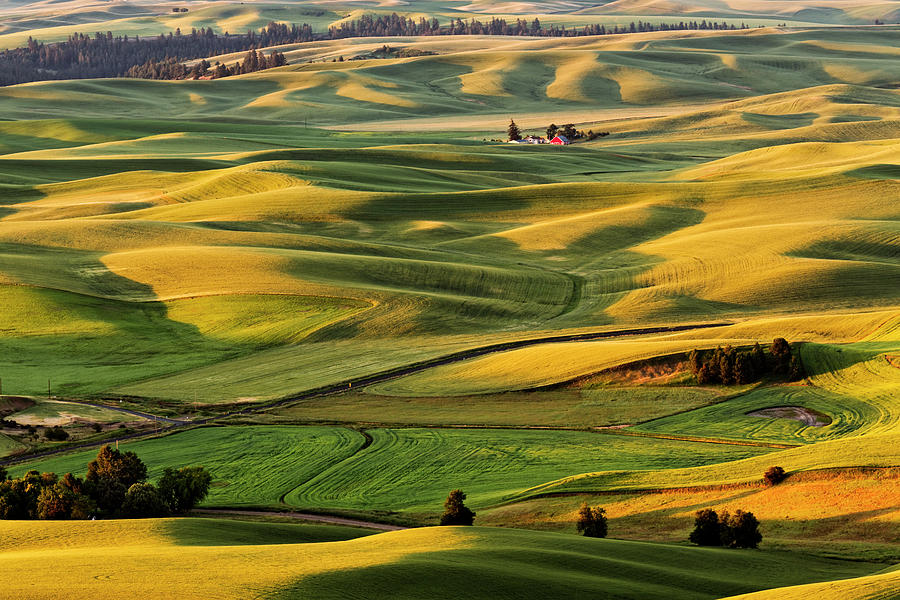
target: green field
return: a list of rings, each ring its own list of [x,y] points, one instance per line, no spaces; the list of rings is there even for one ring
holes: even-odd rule
[[[349,429],[317,427],[292,428],[286,427],[251,427],[247,428],[200,428],[170,436],[122,445],[122,449],[136,452],[149,468],[149,478],[159,477],[166,466],[202,465],[214,474],[215,480],[206,505],[246,505],[277,504],[281,495],[299,483],[353,454],[365,442],[362,435]],[[19,475],[32,468],[45,472],[84,474],[87,470],[87,463],[96,456],[96,451],[82,451],[11,468],[12,475]]]
[[[386,397],[378,394],[360,393],[310,400],[273,411],[277,420],[338,421],[389,424],[405,424],[519,426],[591,427],[630,424],[711,403],[718,399],[716,392],[704,389],[610,387],[576,390],[533,391],[522,393],[513,392],[472,396],[406,397]]]
[[[213,486],[204,506],[278,505],[279,500],[301,508],[336,508],[367,511],[414,511],[430,514],[437,511],[450,488],[465,487],[476,505],[488,505],[533,486],[575,472],[603,469],[666,469],[709,464],[766,454],[770,448],[646,439],[570,431],[510,430],[377,429],[369,431],[374,441],[363,450],[364,435],[350,429],[334,427],[234,426],[196,429],[156,439],[128,443],[121,447],[136,452],[149,467],[150,479],[158,477],[166,466],[204,465],[214,476]],[[16,477],[29,470],[84,474],[95,451],[84,451],[13,466],[11,473]]]

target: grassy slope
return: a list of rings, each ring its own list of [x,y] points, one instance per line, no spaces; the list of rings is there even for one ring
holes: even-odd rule
[[[584,427],[629,424],[714,402],[719,397],[714,391],[701,389],[609,387],[580,390],[561,390],[518,393],[514,392],[474,396],[404,397],[387,397],[366,392],[306,401],[272,411],[274,420],[335,421],[402,424],[522,426],[542,426]]]
[[[739,509],[752,512],[762,523],[762,548],[800,550],[833,557],[892,562],[900,560],[895,541],[900,529],[900,516],[894,499],[900,491],[900,470],[896,467],[877,469],[840,469],[795,473],[779,486],[765,486],[762,481],[735,486],[715,486],[674,489],[645,492],[632,491],[608,492],[598,495],[550,496],[479,511],[479,524],[523,527],[572,533],[579,507],[584,501],[604,507],[610,520],[610,535],[621,538],[669,542],[684,542],[693,528],[695,511],[701,508],[711,508],[719,512]]]
[[[900,582],[900,569],[893,567],[872,575],[840,581],[809,584],[730,597],[730,600],[768,600],[772,599],[797,600],[813,596],[827,600],[835,599],[872,600],[888,600],[896,595],[896,590]]]
[[[650,440],[567,431],[456,430],[413,429],[393,430],[376,429],[370,432],[375,441],[370,447],[337,466],[326,470],[289,493],[285,500],[290,504],[309,507],[324,506],[371,509],[402,509],[431,513],[451,488],[465,489],[475,507],[491,504],[528,486],[528,481],[546,481],[555,472],[571,472],[585,466],[605,465],[614,468],[664,469],[731,460],[743,456],[755,456],[766,453],[769,449],[661,440]]]
[[[136,452],[148,466],[152,480],[167,466],[204,465],[214,476],[214,485],[204,505],[277,505],[283,495],[287,504],[308,508],[337,507],[358,510],[416,510],[427,513],[436,512],[449,489],[460,486],[468,490],[475,505],[485,505],[539,483],[570,473],[603,466],[610,468],[672,468],[713,463],[762,454],[770,449],[635,438],[610,437],[586,432],[494,430],[488,433],[479,430],[379,429],[371,431],[374,443],[357,454],[364,437],[353,430],[333,427],[245,426],[197,429],[152,440],[130,442],[122,447]],[[12,467],[14,477],[30,470],[83,473],[96,451],[82,451]]]
[[[351,455],[364,443],[363,435],[348,429],[319,427],[244,427],[240,428],[202,428],[156,439],[124,444],[121,449],[135,451],[148,466],[150,479],[160,476],[165,467],[204,465],[213,475],[215,480],[205,505],[276,505],[280,496],[291,488]],[[84,474],[87,470],[87,464],[97,453],[93,450],[72,453],[10,468],[12,474],[19,475],[32,468],[49,472]]]
[[[297,597],[345,597],[350,590],[363,597],[445,597],[447,590],[459,590],[474,598],[517,597],[525,592],[553,596],[581,594],[614,587],[621,598],[709,598],[830,578],[868,575],[872,566],[772,552],[743,553],[612,540],[598,540],[544,533],[485,529],[429,528],[388,533],[344,542],[325,544],[284,544],[286,535],[300,542],[307,536],[302,526],[240,525],[223,527],[213,521],[196,521],[186,526],[167,520],[89,522],[85,523],[7,523],[3,525],[6,550],[0,552],[0,570],[19,575],[6,577],[9,592],[21,598],[46,597],[47,565],[52,562],[55,574],[52,589],[100,598],[134,596],[167,598],[173,588],[186,598]],[[712,560],[721,567],[713,574],[707,567]],[[271,545],[245,545],[254,538],[261,543]],[[425,575],[433,585],[420,587]],[[256,566],[251,571],[244,568],[249,560]],[[166,580],[166,588],[149,583]],[[239,545],[220,545],[236,538]],[[287,534],[285,527],[295,528],[297,533]],[[214,579],[206,576],[212,570],[218,574]],[[51,548],[46,540],[57,540]]]
[[[70,393],[119,392],[202,402],[271,397],[487,341],[571,328],[721,319],[751,320],[717,331],[641,340],[541,347],[505,353],[391,382],[374,391],[413,396],[496,391],[555,383],[628,360],[699,346],[746,342],[781,335],[818,342],[802,349],[810,374],[807,387],[760,389],[722,404],[647,423],[645,431],[823,443],[722,464],[693,466],[753,454],[756,449],[587,433],[376,430],[376,444],[333,468],[362,444],[362,436],[343,429],[205,429],[132,445],[152,467],[204,461],[218,479],[210,504],[265,504],[315,475],[288,497],[301,506],[433,510],[450,486],[464,486],[478,507],[509,497],[751,483],[775,460],[790,470],[896,465],[896,325],[898,149],[900,106],[891,68],[899,54],[895,30],[851,29],[693,33],[562,40],[453,40],[454,53],[397,61],[301,65],[304,60],[349,53],[347,41],[288,52],[295,64],[280,70],[214,82],[84,81],[17,86],[0,90],[0,117],[39,120],[0,122],[1,172],[0,279],[8,328],[0,333],[10,358],[3,372],[12,391],[41,391],[47,376]],[[421,127],[442,127],[441,118],[491,123],[496,114],[530,114],[535,125],[570,114],[611,137],[565,150],[482,144],[503,128],[492,123],[483,131],[419,133]],[[748,410],[781,403],[805,405],[837,416],[832,426],[816,430],[743,416]],[[718,595],[753,591],[667,571],[682,592],[617,581],[636,596],[678,597],[686,589]],[[253,591],[282,586],[286,595],[334,588],[336,575],[319,574],[288,586],[276,560],[259,573]],[[299,126],[311,114],[317,126],[408,119],[399,133],[324,132]],[[221,572],[269,557],[267,548],[231,554],[198,549]],[[91,549],[85,557],[58,556],[73,584],[80,576],[104,562],[105,550]],[[388,559],[384,550],[340,564],[378,582]],[[535,588],[514,559],[489,576],[504,585]],[[420,538],[404,574],[444,565]],[[126,550],[127,559],[185,560],[182,548]],[[575,590],[598,584],[583,573],[535,573]],[[41,468],[78,471],[88,460],[86,454],[49,459]],[[509,407],[461,407],[471,420]],[[223,584],[240,597],[247,583],[234,576]],[[894,579],[878,576],[875,594]],[[486,543],[503,544],[503,534],[489,535]],[[785,494],[772,511],[794,502]]]

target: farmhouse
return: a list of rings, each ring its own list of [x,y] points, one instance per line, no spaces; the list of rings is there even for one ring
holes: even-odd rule
[[[567,137],[561,135],[557,135],[549,142],[550,144],[561,145],[569,145],[570,143]]]
[[[509,143],[526,144],[540,144],[547,143],[547,140],[545,138],[537,136],[527,136],[516,140],[509,140],[508,144]]]

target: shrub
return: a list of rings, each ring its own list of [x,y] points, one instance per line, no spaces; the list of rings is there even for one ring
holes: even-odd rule
[[[44,437],[49,440],[54,441],[66,441],[69,437],[69,433],[59,426],[58,425],[44,430]]]
[[[719,516],[713,509],[702,509],[695,514],[695,524],[694,529],[690,534],[689,541],[700,546],[718,546],[722,544],[720,532]]]
[[[764,480],[767,485],[775,485],[783,481],[787,478],[787,474],[783,468],[779,466],[771,466],[764,474]]]
[[[447,499],[444,504],[445,511],[440,518],[440,525],[463,525],[470,526],[473,524],[476,513],[465,506],[463,502],[466,498],[465,493],[458,489],[450,492]]]
[[[607,520],[604,509],[599,507],[591,508],[586,502],[581,505],[576,525],[578,532],[588,537],[604,538],[607,534],[608,528]]]

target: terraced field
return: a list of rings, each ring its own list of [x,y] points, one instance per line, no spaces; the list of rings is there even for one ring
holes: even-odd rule
[[[151,481],[166,467],[203,464],[214,477],[204,506],[312,510],[420,525],[434,523],[449,489],[462,488],[485,528],[425,528],[357,538],[365,531],[338,527],[201,519],[56,523],[0,522],[0,566],[15,597],[170,597],[226,598],[439,597],[585,596],[612,589],[621,598],[889,597],[897,582],[900,491],[900,228],[900,92],[897,88],[898,26],[869,24],[900,19],[890,4],[695,2],[677,9],[669,3],[617,1],[601,6],[414,2],[404,14],[524,18],[562,25],[703,18],[782,26],[557,38],[462,36],[328,40],[284,46],[285,67],[209,81],[106,79],[39,82],[0,89],[0,413],[24,426],[64,425],[80,444],[114,439],[140,420],[108,406],[167,416],[175,432],[120,442],[148,463]],[[54,41],[86,27],[145,36],[176,27],[239,31],[275,21],[308,22],[317,28],[402,7],[212,2],[177,13],[141,2],[95,4],[81,0],[56,6],[20,1],[1,10],[0,47],[15,47],[30,35]],[[685,366],[689,350],[767,345],[778,336],[790,340],[806,371],[796,382],[776,373],[743,385],[700,384]],[[4,421],[0,453],[27,455],[8,467],[13,477],[33,469],[83,474],[97,446],[71,448]],[[684,547],[695,510],[753,510],[765,535],[758,553]],[[609,134],[565,147],[500,144],[511,116],[526,133],[543,133],[551,122]],[[582,501],[607,508],[612,540],[589,540],[570,535]],[[386,45],[427,52],[410,58],[351,60]],[[791,474],[784,484],[765,488],[761,474],[777,463]]]

